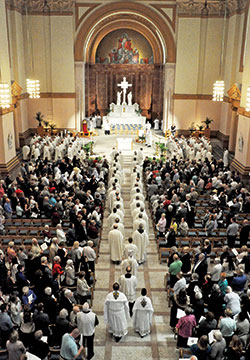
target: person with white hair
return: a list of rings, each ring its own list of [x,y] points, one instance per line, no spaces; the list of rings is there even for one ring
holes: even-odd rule
[[[66,263],[65,272],[65,281],[67,286],[73,286],[75,283],[75,278],[76,280],[75,274],[75,270],[74,266],[73,261],[72,259],[68,259]]]
[[[56,229],[56,235],[59,243],[63,242],[66,243],[67,239],[66,240],[66,236],[61,224],[57,224]]]
[[[86,256],[87,257],[90,270],[94,273],[95,271],[95,267],[96,253],[94,249],[93,248],[94,244],[92,240],[89,240],[87,243],[87,247],[86,245],[83,249],[84,256]]]
[[[218,283],[218,282],[220,279],[220,275],[222,271],[222,265],[220,261],[220,258],[215,258],[214,260],[214,264],[215,264],[211,272],[210,273],[211,277],[211,281],[214,283]]]
[[[239,296],[237,293],[233,292],[232,288],[229,285],[226,289],[226,294],[224,298],[224,300],[226,304],[226,308],[231,310],[233,315],[233,316],[241,312],[241,301]]]
[[[87,348],[87,355],[86,359],[90,360],[94,355],[94,344],[95,328],[99,323],[99,321],[97,315],[90,309],[89,305],[86,301],[82,307],[82,311],[78,312],[77,315],[77,327],[79,331],[82,336],[82,343],[86,350]]]

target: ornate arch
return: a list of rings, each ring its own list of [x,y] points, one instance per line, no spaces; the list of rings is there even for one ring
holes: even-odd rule
[[[170,29],[164,20],[154,11],[148,7],[134,2],[115,2],[96,9],[94,13],[88,17],[79,30],[75,43],[74,56],[75,54],[75,61],[85,61],[90,63],[94,63],[96,50],[101,40],[110,32],[116,29],[127,28],[137,31],[143,35],[149,42],[153,49],[155,63],[175,63],[176,57],[176,48],[174,38]]]

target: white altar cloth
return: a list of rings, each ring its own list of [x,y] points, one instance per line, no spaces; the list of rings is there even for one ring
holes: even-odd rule
[[[117,138],[116,141],[116,146],[117,150],[129,151],[133,150],[133,142],[132,144],[133,139],[131,138]]]

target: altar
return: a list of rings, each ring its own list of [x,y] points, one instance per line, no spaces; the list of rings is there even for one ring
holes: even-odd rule
[[[126,97],[126,92],[128,88],[132,86],[132,84],[130,84],[126,81],[126,77],[124,77],[122,82],[117,85],[123,89],[117,92],[117,100],[116,104],[112,102],[109,106],[109,112],[107,116],[103,116],[103,124],[109,123],[111,125],[120,125],[124,124],[135,125],[139,125],[144,126],[146,122],[146,117],[142,116],[141,117],[139,104],[136,103],[132,104],[132,90],[127,95],[127,100]],[[122,104],[121,102],[121,96],[123,94]],[[128,102],[125,101],[128,100]]]
[[[116,143],[116,149],[119,151],[132,151],[133,149],[133,141],[132,143],[133,139],[131,138],[117,138]]]

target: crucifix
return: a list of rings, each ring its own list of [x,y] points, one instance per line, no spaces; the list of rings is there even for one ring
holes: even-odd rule
[[[120,86],[123,92],[123,103],[126,103],[126,92],[128,88],[129,87],[133,85],[131,84],[130,84],[126,81],[126,77],[123,77],[123,81],[119,84],[118,83],[119,88]]]

